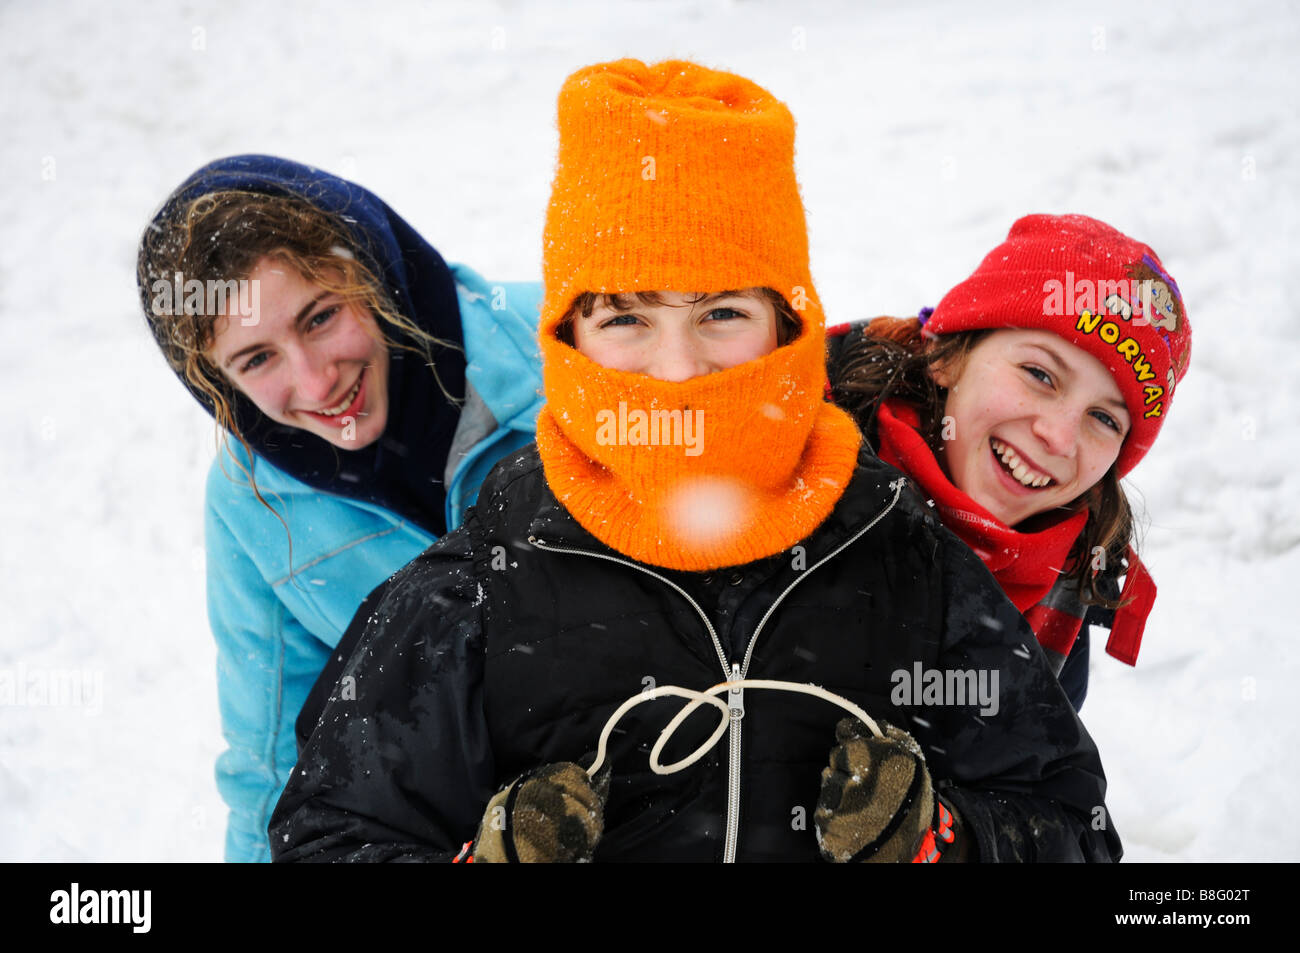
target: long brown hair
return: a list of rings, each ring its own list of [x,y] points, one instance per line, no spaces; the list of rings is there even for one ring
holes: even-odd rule
[[[891,397],[904,400],[916,407],[920,417],[920,433],[938,456],[944,451],[941,434],[948,391],[936,383],[935,372],[943,367],[955,380],[974,348],[993,331],[973,330],[924,339],[918,319],[876,318],[862,333],[852,332],[837,355],[828,368],[834,401],[854,416],[871,446],[879,448],[877,417],[880,404]],[[1132,510],[1115,468],[1112,464],[1102,479],[1071,505],[1086,508],[1089,518],[1070,552],[1068,573],[1083,603],[1119,609],[1121,601],[1106,597],[1098,588],[1099,575],[1094,568],[1094,554],[1103,554],[1102,566],[1118,568],[1134,536]]]

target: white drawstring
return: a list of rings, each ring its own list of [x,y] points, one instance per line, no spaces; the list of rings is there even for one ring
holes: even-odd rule
[[[855,704],[844,698],[815,685],[778,680],[744,679],[720,683],[702,692],[677,686],[665,686],[641,692],[622,703],[607,721],[601,733],[594,763],[586,771],[593,778],[605,760],[608,739],[614,727],[624,714],[637,705],[663,696],[674,696],[693,699],[662,730],[650,753],[650,767],[656,774],[665,775],[679,772],[694,763],[711,749],[728,729],[730,722],[730,710],[726,703],[713,696],[745,688],[780,690],[813,695],[839,706],[862,721],[879,739],[884,737],[874,720]],[[659,756],[674,732],[697,707],[706,703],[719,709],[723,716],[719,726],[705,742],[687,757],[673,764],[665,766],[659,763]]]

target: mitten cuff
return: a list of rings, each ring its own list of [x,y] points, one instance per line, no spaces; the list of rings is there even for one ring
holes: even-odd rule
[[[962,862],[969,858],[969,843],[961,828],[960,819],[955,810],[947,806],[937,795],[935,801],[935,816],[930,830],[926,833],[918,850],[911,862],[916,863]]]

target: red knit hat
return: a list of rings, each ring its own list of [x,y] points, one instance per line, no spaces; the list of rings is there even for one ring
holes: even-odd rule
[[[1024,216],[1013,225],[1006,241],[988,254],[972,276],[947,293],[924,325],[925,335],[934,336],[976,329],[1037,328],[1048,330],[1097,357],[1113,373],[1133,423],[1117,460],[1118,474],[1124,477],[1150,449],[1169,410],[1176,385],[1185,375],[1191,351],[1191,330],[1179,289],[1152,249],[1099,221],[1082,215],[1039,215]]]

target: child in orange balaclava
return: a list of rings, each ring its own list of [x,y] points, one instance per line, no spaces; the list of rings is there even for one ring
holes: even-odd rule
[[[1114,831],[1094,822],[1106,788],[1096,750],[1063,696],[1024,622],[971,552],[939,525],[907,482],[864,448],[853,420],[825,399],[824,319],[810,275],[804,214],[793,169],[794,121],[782,102],[744,78],[689,63],[624,60],[581,69],[567,80],[559,98],[560,151],[544,242],[545,295],[540,326],[545,395],[535,452],[523,451],[497,465],[465,523],[397,575],[360,624],[365,630],[278,806],[271,830],[277,859],[570,860],[1113,860],[1121,853]],[[648,748],[680,706],[663,695],[699,696],[711,687],[723,719],[691,714],[674,736]]]

